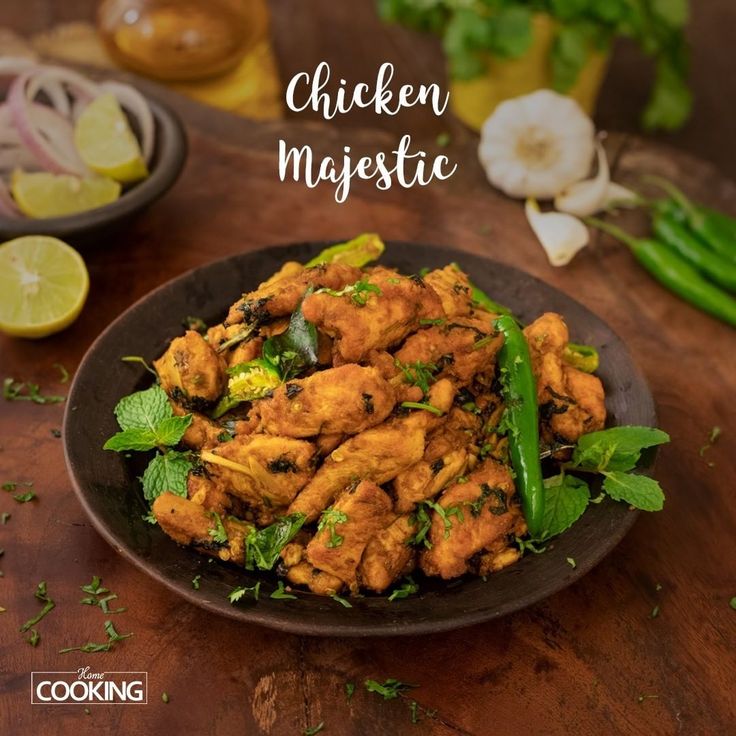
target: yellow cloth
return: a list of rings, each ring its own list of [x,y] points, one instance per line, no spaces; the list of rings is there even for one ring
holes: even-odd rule
[[[185,83],[179,82],[166,84],[171,88],[202,103],[227,110],[243,116],[261,120],[276,119],[283,117],[282,89],[275,58],[269,38],[265,38],[254,46],[235,69],[215,79]],[[107,52],[93,25],[85,22],[74,22],[59,25],[32,38],[29,45],[40,54],[66,63],[81,63],[104,68],[115,68],[116,64]]]

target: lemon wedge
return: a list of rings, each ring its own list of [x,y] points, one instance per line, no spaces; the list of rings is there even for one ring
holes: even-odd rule
[[[58,175],[45,172],[26,172],[16,169],[11,178],[11,192],[18,208],[29,217],[38,218],[45,218],[70,215],[100,207],[115,201],[120,197],[121,185],[111,179],[99,176],[82,178],[72,175]]]
[[[78,252],[62,241],[52,237],[31,235],[17,238],[0,245],[0,331],[14,336],[30,338],[41,338],[65,329],[77,318],[85,303],[89,287],[89,276],[83,260]]]
[[[138,142],[129,125],[128,121],[115,96],[109,92],[95,98],[81,113],[75,125],[74,134],[74,142],[80,156],[86,165],[93,171],[123,183],[135,182],[148,176],[148,170]]]

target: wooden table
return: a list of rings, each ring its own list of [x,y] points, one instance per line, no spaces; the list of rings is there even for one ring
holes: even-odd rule
[[[728,602],[736,593],[736,522],[732,503],[736,452],[734,412],[736,333],[673,298],[647,277],[624,250],[609,241],[596,242],[566,269],[552,269],[528,230],[520,204],[501,197],[488,187],[474,156],[475,138],[447,120],[453,139],[446,151],[461,167],[447,184],[382,193],[365,184],[356,185],[346,205],[337,205],[328,186],[309,191],[300,183],[280,183],[277,176],[277,139],[312,144],[316,155],[338,152],[348,141],[356,153],[390,149],[398,137],[390,132],[299,123],[255,124],[167,95],[187,123],[191,145],[189,163],[177,187],[124,234],[85,254],[92,282],[88,305],[68,331],[38,343],[0,339],[0,375],[38,382],[48,392],[65,393],[55,362],[73,370],[95,336],[130,303],[167,279],[209,260],[265,245],[305,239],[335,239],[373,228],[388,238],[449,244],[520,266],[579,299],[623,336],[651,384],[663,427],[674,441],[661,452],[657,473],[668,495],[664,512],[643,516],[615,552],[580,582],[543,603],[494,623],[434,636],[364,641],[304,638],[238,625],[187,605],[122,560],[92,529],[71,490],[64,467],[62,441],[51,432],[60,426],[63,407],[0,402],[0,480],[33,481],[39,500],[17,505],[8,494],[0,494],[0,510],[13,514],[1,527],[0,627],[0,734],[157,734],[167,732],[288,736],[325,721],[325,735],[444,734],[561,736],[569,734],[725,734],[733,732],[736,715],[734,640],[736,617]],[[88,717],[81,706],[30,706],[29,673],[33,670],[69,670],[88,665],[98,670],[148,670],[148,706],[94,706]],[[624,181],[643,171],[665,173],[691,192],[736,214],[736,190],[710,166],[679,152],[616,136],[609,142],[616,178]],[[135,635],[107,654],[59,654],[59,648],[104,639],[102,611],[78,603],[91,576],[99,575],[128,610],[113,617],[118,631]],[[362,680],[392,678],[420,685],[411,696],[438,716],[413,726],[406,701],[385,701],[362,690]],[[58,606],[37,626],[42,638],[36,649],[25,643],[17,628],[41,607],[32,594],[42,579]],[[721,440],[701,457],[699,451],[714,424],[723,428]],[[428,131],[416,143],[434,151],[434,135]],[[344,683],[357,683],[355,697],[346,703]],[[642,227],[635,214],[628,225]]]

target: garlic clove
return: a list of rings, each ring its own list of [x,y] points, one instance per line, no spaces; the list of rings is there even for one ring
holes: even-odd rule
[[[558,211],[580,217],[590,216],[604,208],[610,183],[610,172],[604,147],[598,140],[596,143],[598,163],[598,172],[594,178],[576,182],[559,193],[554,200],[554,206]]]
[[[617,207],[636,207],[643,203],[642,197],[636,192],[614,182],[610,182],[607,189],[602,209],[606,210]]]
[[[532,229],[545,251],[551,265],[556,266],[563,266],[568,264],[576,254],[589,243],[589,231],[582,221],[570,214],[559,212],[541,212],[536,200],[532,198],[527,198],[525,208],[526,216]]]

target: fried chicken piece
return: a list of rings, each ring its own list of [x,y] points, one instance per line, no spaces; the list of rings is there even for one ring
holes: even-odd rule
[[[371,480],[380,485],[394,478],[398,473],[416,463],[423,455],[427,431],[445,419],[425,410],[417,410],[404,417],[392,419],[352,437],[339,446],[329,455],[310,481],[291,503],[289,513],[304,513],[308,521],[312,521],[328,506],[339,492],[357,480]],[[455,391],[449,381],[439,381],[431,387],[430,398],[431,404],[446,413],[451,406]]]
[[[296,585],[302,585],[308,587],[314,594],[325,596],[333,595],[339,593],[343,586],[343,581],[339,578],[329,573],[316,568],[304,559],[288,569],[286,576],[287,580]]]
[[[242,565],[244,561],[244,540],[252,526],[242,521],[230,517],[220,518],[215,512],[206,510],[203,506],[188,499],[166,491],[155,499],[152,506],[153,514],[163,531],[175,541],[183,545],[193,545],[201,551],[226,561],[230,560]],[[220,530],[220,523],[226,534],[226,541],[216,541],[214,537]]]
[[[453,485],[443,493],[438,502],[445,511],[452,528],[447,529],[441,516],[432,511],[432,522],[428,537],[433,547],[423,551],[420,556],[420,565],[425,573],[448,579],[464,574],[469,570],[469,558],[487,548],[510,531],[515,521],[517,514],[512,512],[511,499],[514,493],[514,484],[508,468],[487,458],[468,478],[467,482]]]
[[[424,458],[398,475],[394,480],[393,484],[396,494],[396,510],[400,512],[410,511],[418,502],[434,496],[442,490],[445,486],[464,472],[468,461],[468,452],[464,447],[449,452],[444,456],[431,460]]]
[[[423,394],[423,390],[418,386],[407,383],[404,375],[398,362],[389,352],[382,350],[372,350],[366,357],[366,362],[378,370],[382,377],[390,383],[394,390],[397,403],[408,401],[418,402],[422,400]]]
[[[493,371],[496,355],[503,344],[503,337],[494,330],[491,316],[479,316],[471,318],[458,318],[441,326],[435,326],[419,331],[408,337],[395,356],[402,364],[410,366],[418,362],[437,367],[436,376],[452,378],[460,385],[467,385],[479,373]]]
[[[316,445],[320,456],[323,457],[329,454],[341,444],[347,437],[343,434],[322,434],[313,439]]]
[[[338,290],[359,280],[361,273],[359,269],[342,263],[320,264],[294,273],[289,271],[287,275],[263,283],[257,290],[244,294],[242,298],[232,305],[225,321],[226,326],[244,322],[248,324],[262,324],[279,317],[290,315],[296,308],[309,287]]]
[[[428,273],[423,277],[426,283],[431,286],[440,298],[445,315],[449,318],[473,315],[474,307],[468,276],[462,271],[451,265],[448,265],[441,269],[436,269]]]
[[[187,482],[187,497],[192,501],[209,511],[215,511],[221,515],[230,510],[232,503],[230,496],[227,494],[222,484],[204,475],[190,472]]]
[[[320,434],[356,434],[385,420],[395,405],[395,395],[391,386],[375,368],[348,364],[342,366],[317,372],[310,377],[290,381],[274,391],[272,397],[259,402],[262,428],[267,433],[298,438],[311,437]]]
[[[442,306],[437,293],[419,277],[405,277],[390,269],[376,268],[367,273],[353,291],[340,296],[335,296],[325,292],[317,292],[309,295],[303,300],[302,311],[307,320],[318,326],[320,330],[335,338],[334,351],[342,362],[361,362],[371,350],[387,348],[396,344],[420,326],[420,320],[443,317]]]
[[[416,552],[409,544],[410,539],[416,534],[417,525],[410,514],[402,514],[394,519],[394,521],[371,538],[365,548],[358,571],[358,576],[363,586],[380,593],[385,590],[400,577],[411,572],[415,564]]]
[[[313,473],[313,461],[316,449],[312,443],[302,440],[258,434],[237,437],[201,454],[210,476],[221,481],[229,493],[234,494],[258,509],[282,507],[290,503],[296,494],[307,484]]]
[[[189,410],[202,411],[219,398],[227,384],[224,361],[198,332],[189,329],[183,336],[174,339],[163,356],[154,362],[154,367],[160,379],[161,385],[170,397]]]
[[[324,512],[323,520],[326,522],[309,543],[306,549],[307,560],[315,567],[339,578],[355,593],[358,589],[356,571],[367,543],[377,532],[387,526],[391,520],[391,499],[379,486],[370,481],[362,481],[356,486],[346,489],[338,498],[332,507]]]
[[[563,363],[563,351],[569,340],[569,333],[563,318],[555,313],[545,313],[523,331],[529,345],[533,369],[537,383],[537,393],[543,425],[543,436],[552,442],[556,440],[572,443],[576,442],[583,434],[604,428],[606,414],[604,390],[600,378],[587,374]]]
[[[183,416],[191,414],[192,418],[191,422],[181,439],[182,444],[192,449],[199,449],[202,447],[213,445],[219,442],[217,438],[223,430],[221,426],[201,413],[195,412],[190,412],[176,402],[169,400],[174,416]]]

